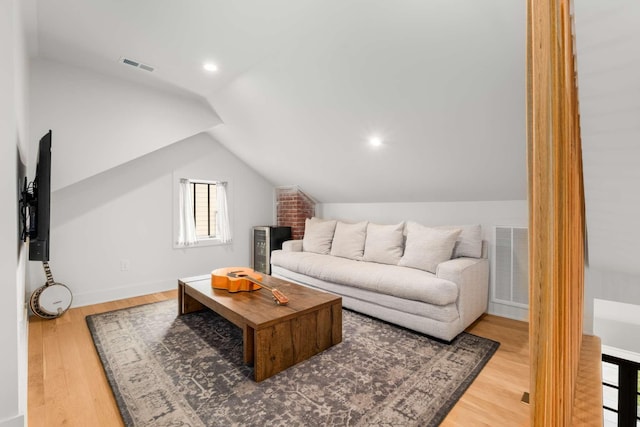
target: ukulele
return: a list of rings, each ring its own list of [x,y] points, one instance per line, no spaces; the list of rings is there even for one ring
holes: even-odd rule
[[[263,276],[249,268],[239,267],[231,267],[213,270],[211,274],[211,286],[215,289],[224,289],[233,293],[240,291],[249,291],[258,290],[263,287],[272,293],[275,302],[279,305],[285,305],[290,301],[282,292],[275,288],[270,287],[261,282]]]

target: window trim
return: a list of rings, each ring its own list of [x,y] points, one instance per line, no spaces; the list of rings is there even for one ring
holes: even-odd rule
[[[219,246],[228,246],[232,245],[233,241],[223,242],[217,237],[199,238],[196,244],[187,246],[178,244],[179,222],[179,205],[178,201],[179,197],[179,187],[181,179],[186,179],[189,183],[193,182],[220,185],[226,185],[228,191],[232,182],[227,179],[213,180],[209,179],[189,178],[184,178],[185,173],[176,174],[174,170],[173,179],[173,213],[172,246],[173,249],[189,249],[202,247]],[[230,217],[233,210],[232,204],[230,200],[231,196],[228,195],[228,212]]]
[[[194,220],[196,223],[196,227],[197,229],[196,208],[196,185],[207,185],[207,213],[208,211],[207,220],[207,236],[197,236],[198,241],[214,240],[219,238],[215,234],[215,229],[211,234],[211,219],[210,215],[211,211],[211,185],[215,188],[219,185],[225,185],[224,181],[208,181],[192,179],[187,179],[189,185],[193,185],[193,212]],[[215,209],[216,216],[218,211],[216,202],[216,211]]]

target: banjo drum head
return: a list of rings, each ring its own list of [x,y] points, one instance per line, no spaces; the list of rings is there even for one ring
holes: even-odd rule
[[[52,319],[60,316],[68,310],[72,302],[72,296],[71,291],[63,284],[59,283],[55,283],[51,285],[46,285],[39,288],[32,294],[30,301],[30,305],[33,312],[40,317],[47,319]]]

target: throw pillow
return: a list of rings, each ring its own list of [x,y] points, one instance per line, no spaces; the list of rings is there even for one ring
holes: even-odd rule
[[[452,252],[457,239],[461,232],[460,229],[447,230],[443,229],[430,228],[410,221],[407,225],[407,239],[404,254],[398,265],[419,269],[435,273],[438,264],[451,259]]]
[[[403,236],[404,222],[394,225],[382,225],[370,223],[367,226],[367,232],[365,244],[363,260],[366,261],[393,265],[397,265],[403,253]]]
[[[448,230],[461,229],[462,231],[457,240],[453,250],[452,258],[466,257],[481,258],[482,256],[482,234],[480,224],[474,225],[450,226],[445,226],[435,227],[438,229],[444,229]]]
[[[324,220],[316,218],[307,218],[305,221],[305,231],[302,244],[304,252],[312,252],[322,254],[329,254],[336,225],[336,220]]]
[[[336,226],[330,253],[331,255],[355,260],[362,260],[364,251],[366,232],[368,222],[365,221],[353,224],[345,223],[338,221]]]

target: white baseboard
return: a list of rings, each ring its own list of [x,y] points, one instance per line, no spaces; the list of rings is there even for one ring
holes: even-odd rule
[[[510,305],[502,304],[494,302],[490,302],[489,305],[488,313],[498,316],[528,322],[529,320],[529,313],[528,309],[518,307]]]
[[[26,415],[23,414],[7,419],[0,421],[0,427],[26,427],[25,416]]]
[[[167,279],[167,280],[148,282],[95,291],[81,293],[73,295],[73,300],[72,307],[78,307],[107,302],[170,290],[177,289],[177,279]]]

